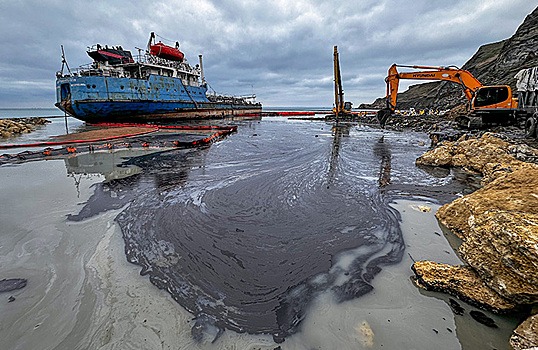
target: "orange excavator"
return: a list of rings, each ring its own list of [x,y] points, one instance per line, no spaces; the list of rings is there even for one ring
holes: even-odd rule
[[[387,84],[386,99],[387,107],[378,111],[377,117],[379,121],[382,127],[383,127],[390,116],[395,113],[399,83],[401,79],[433,80],[448,81],[461,85],[464,93],[470,104],[470,114],[457,118],[460,125],[470,128],[491,124],[510,124],[516,121],[516,112],[518,105],[517,98],[513,98],[510,86],[506,85],[483,86],[471,73],[467,71],[454,66],[443,67],[433,66],[413,66],[393,64],[389,69],[388,74],[385,80]],[[398,72],[397,67],[416,69],[418,71],[404,72]]]

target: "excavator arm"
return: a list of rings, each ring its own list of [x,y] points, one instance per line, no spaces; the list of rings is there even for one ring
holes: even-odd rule
[[[454,67],[419,66],[409,66],[393,64],[389,69],[387,79],[386,77],[387,89],[387,107],[395,109],[399,83],[400,79],[430,80],[447,81],[453,82],[461,85],[465,95],[469,102],[473,97],[475,91],[483,85],[468,71]],[[396,67],[403,67],[415,69],[422,69],[421,71],[411,72],[398,72]]]
[[[401,65],[393,64],[388,71],[388,75],[385,80],[387,88],[386,93],[386,107],[378,112],[378,119],[383,128],[390,115],[395,111],[396,106],[399,83],[401,79],[429,80],[442,81],[448,81],[456,83],[462,86],[466,98],[471,101],[474,96],[476,90],[482,87],[482,84],[468,71],[452,66],[447,67],[433,66]],[[409,68],[419,70],[414,72],[398,72],[397,67]]]

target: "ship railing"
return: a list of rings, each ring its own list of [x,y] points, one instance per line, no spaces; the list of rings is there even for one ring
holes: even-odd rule
[[[245,100],[254,100],[256,99],[256,95],[254,94],[250,94],[252,95],[247,95],[239,96],[239,98],[241,98]]]
[[[258,103],[254,100],[256,97],[256,95],[241,96],[219,95],[215,94],[213,95],[207,95],[208,99],[212,102],[232,104],[240,104],[257,105]]]
[[[81,66],[77,68],[72,69],[66,74],[59,74],[59,77],[63,77],[65,78],[69,77],[86,76],[98,76],[102,75],[102,70],[95,68],[92,67],[88,65],[89,66]]]
[[[69,74],[64,74],[60,77],[68,77],[73,76],[71,77],[84,76],[95,76],[118,77],[123,77],[123,70],[114,67],[110,67],[98,65],[94,63],[89,63],[91,64],[82,65],[77,68],[71,69]]]
[[[201,74],[199,66],[197,65],[194,67],[190,66],[186,61],[181,62],[169,60],[145,53],[146,54],[140,54],[135,56],[136,62],[143,64],[148,64],[170,68],[189,74],[199,76]]]
[[[92,46],[88,46],[87,49],[88,53],[90,51],[97,51],[103,49],[113,49],[117,50],[124,51],[123,47],[119,45],[117,46],[110,46],[110,47],[107,45],[93,44]],[[129,52],[128,50],[127,52]]]

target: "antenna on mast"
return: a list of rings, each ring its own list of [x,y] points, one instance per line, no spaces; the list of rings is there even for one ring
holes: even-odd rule
[[[69,72],[69,75],[71,75],[71,72],[69,66],[65,57],[65,54],[63,45],[61,45],[62,58],[62,62],[61,73],[63,76],[63,72],[64,66],[66,67],[68,72]]]

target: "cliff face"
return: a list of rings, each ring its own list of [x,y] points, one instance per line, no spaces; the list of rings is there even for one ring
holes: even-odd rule
[[[515,88],[515,80],[514,75],[521,69],[527,68],[538,65],[538,6],[532,13],[528,15],[512,37],[502,41],[481,46],[478,50],[465,64],[462,68],[468,70],[485,85],[509,85]],[[398,95],[398,108],[405,109],[412,107],[417,108],[431,108],[446,109],[451,108],[466,101],[458,85],[446,82],[432,82],[410,86],[408,90]],[[362,107],[381,108],[385,107],[385,98],[379,98],[371,105]]]
[[[509,39],[505,41],[498,56],[492,66],[485,73],[491,76],[491,81],[484,80],[487,83],[503,82],[515,87],[515,80],[514,75],[521,69],[532,67],[538,65],[538,6],[532,13],[528,15],[523,23],[517,30],[515,34]]]

